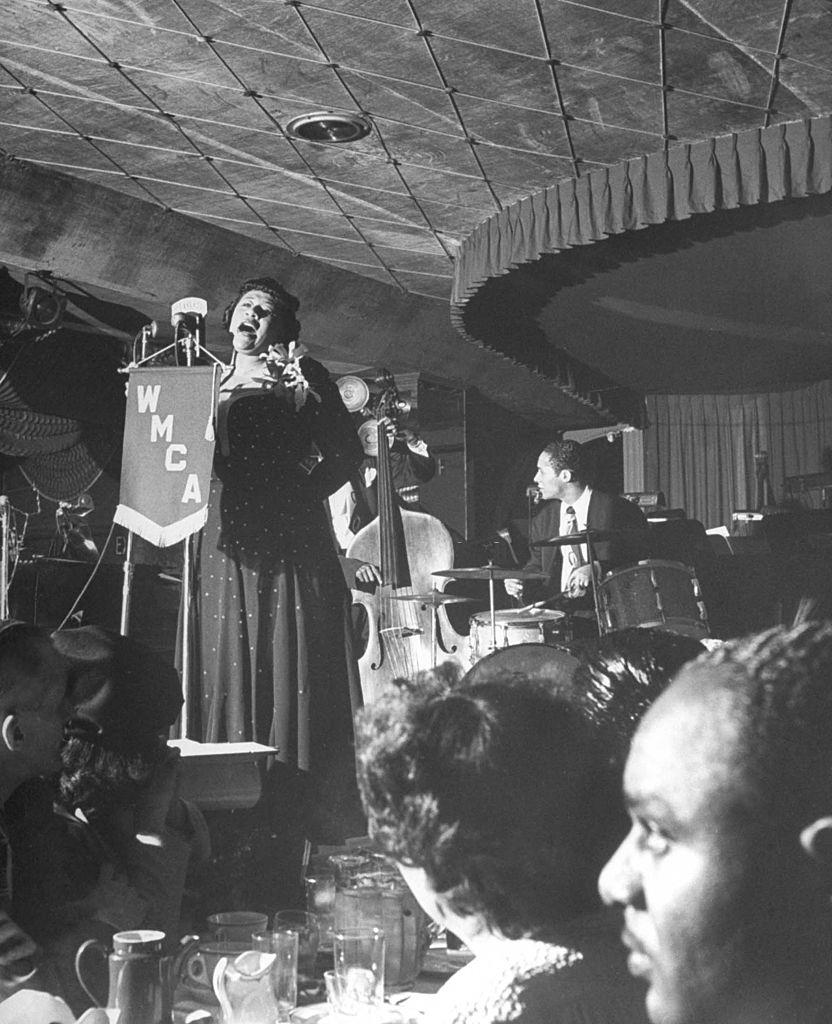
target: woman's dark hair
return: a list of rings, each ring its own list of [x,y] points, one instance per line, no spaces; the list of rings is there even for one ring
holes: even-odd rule
[[[575,699],[593,725],[606,736],[610,756],[623,768],[633,734],[645,711],[661,693],[681,667],[704,652],[706,648],[698,639],[658,629],[639,627],[631,627],[608,634],[583,650],[572,680]]]
[[[150,751],[128,753],[108,748],[96,740],[69,735],[61,752],[63,765],[59,781],[61,802],[69,809],[81,808],[88,814],[102,814],[128,806],[135,802],[165,754],[165,748],[161,744],[155,753]]]
[[[298,299],[284,288],[276,279],[268,277],[246,279],[239,287],[236,295],[225,308],[222,320],[223,327],[228,328],[234,311],[242,296],[251,291],[261,291],[271,296],[277,308],[285,311],[293,322],[291,330],[292,338],[296,340],[300,333],[300,324],[296,316],[300,303]]]
[[[387,854],[400,862],[424,869],[435,891],[442,893],[457,914],[481,914],[489,924],[510,938],[551,935],[560,923],[595,906],[595,881],[602,862],[595,850],[609,845],[601,839],[608,810],[598,805],[599,793],[608,797],[612,787],[598,784],[607,767],[587,722],[569,702],[538,683],[514,677],[453,685],[439,678],[433,688],[403,689],[385,696],[359,712],[356,725],[359,783],[373,841]]]

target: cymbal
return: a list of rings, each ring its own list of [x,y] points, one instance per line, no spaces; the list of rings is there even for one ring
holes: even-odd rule
[[[511,569],[490,565],[479,567],[460,568],[444,570],[433,571],[431,575],[461,579],[488,580],[495,580],[518,579],[522,580],[539,579],[547,579],[547,574],[539,572],[529,571],[516,568]]]
[[[543,540],[531,542],[529,546],[533,548],[555,546],[566,546],[586,543],[588,538],[590,542],[604,541],[609,539],[627,537],[647,537],[647,530],[631,528],[612,530],[589,529],[569,534],[556,536]]]
[[[434,591],[426,594],[412,594],[392,595],[393,600],[405,601],[430,605],[435,607],[447,604],[470,602],[477,599],[474,598],[444,593],[439,591]]]
[[[92,567],[95,561],[88,561],[80,559],[55,556],[49,556],[37,554],[33,554],[25,557],[21,557],[18,564],[21,567],[36,566],[69,565],[86,565]]]

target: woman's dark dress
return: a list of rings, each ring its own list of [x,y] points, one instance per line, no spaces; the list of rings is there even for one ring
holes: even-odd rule
[[[335,549],[324,500],[353,473],[364,453],[338,390],[319,363],[304,357],[301,366],[322,402],[310,395],[302,408],[296,412],[290,396],[257,389],[240,389],[227,398],[227,415],[221,415],[206,524],[198,545],[195,587],[194,674],[199,695],[194,736],[206,742],[253,740],[278,747],[279,760],[310,774],[318,792],[334,797],[348,780],[354,790],[352,715],[361,702],[360,684],[349,625],[350,598]]]

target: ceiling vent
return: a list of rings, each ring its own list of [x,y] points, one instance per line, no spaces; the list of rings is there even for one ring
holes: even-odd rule
[[[368,118],[356,113],[337,113],[329,111],[320,111],[295,117],[288,122],[285,129],[288,136],[299,140],[329,144],[337,144],[354,142],[368,135],[372,129]]]

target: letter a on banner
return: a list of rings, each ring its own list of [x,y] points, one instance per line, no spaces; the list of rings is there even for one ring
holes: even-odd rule
[[[113,520],[156,546],[169,547],[201,529],[205,525],[214,446],[218,366],[200,367],[149,367],[132,369],[129,376],[119,503]]]

